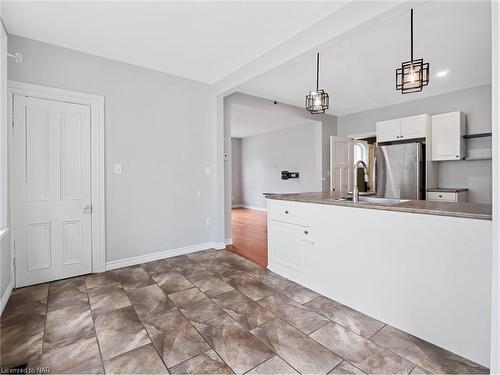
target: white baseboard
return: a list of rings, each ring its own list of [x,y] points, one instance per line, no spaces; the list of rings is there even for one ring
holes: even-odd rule
[[[234,244],[233,243],[233,242],[232,238],[227,238],[229,239],[225,239],[225,244],[226,246]]]
[[[260,211],[267,212],[267,208],[259,207],[255,206],[243,205],[235,205],[231,207],[234,208],[244,208],[254,210]]]
[[[218,250],[225,249],[225,243],[208,242],[206,243],[196,244],[180,248],[157,252],[149,254],[132,257],[113,261],[106,262],[106,270],[111,270],[125,267],[153,261],[171,257],[190,253],[210,249],[216,249]]]
[[[213,243],[211,247],[212,248],[216,249],[217,250],[221,250],[226,248],[226,244],[224,243]]]
[[[6,289],[1,298],[0,303],[0,317],[9,299],[13,289],[12,282],[9,282],[9,283]]]

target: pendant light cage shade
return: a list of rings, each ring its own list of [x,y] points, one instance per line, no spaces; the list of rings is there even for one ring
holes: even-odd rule
[[[424,86],[427,86],[429,81],[429,63],[424,63],[422,58],[416,60],[403,62],[400,69],[399,67],[396,71],[396,89],[401,91],[403,95],[404,94],[412,93],[417,92],[421,92]]]
[[[329,105],[329,95],[322,89],[317,89],[316,91],[312,91],[306,96],[305,103],[305,108],[312,114],[324,114],[327,109],[328,109]]]
[[[423,59],[414,59],[413,43],[413,9],[411,9],[410,22],[410,51],[411,57],[409,61],[406,61],[401,64],[401,68],[396,68],[396,89],[400,91],[403,94],[413,93],[422,91],[423,87],[428,85],[429,79],[429,63],[424,63]]]
[[[306,95],[305,100],[305,109],[312,114],[324,114],[329,107],[329,96],[323,89],[319,89],[319,53],[317,53],[316,78],[316,90],[310,91],[308,95]]]

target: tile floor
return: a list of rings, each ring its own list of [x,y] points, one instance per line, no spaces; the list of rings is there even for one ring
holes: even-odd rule
[[[107,272],[14,290],[1,319],[1,365],[5,367],[28,363],[30,367],[50,368],[50,373],[130,373],[215,374],[238,373],[263,374],[290,374],[299,373],[316,374],[409,373],[416,374],[439,373],[488,373],[488,369],[396,329],[307,289],[228,251],[209,250]]]

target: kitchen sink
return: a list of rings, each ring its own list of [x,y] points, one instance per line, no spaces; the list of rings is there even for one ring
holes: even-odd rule
[[[361,203],[370,204],[389,205],[400,204],[398,203],[408,202],[408,200],[402,199],[387,198],[369,197],[359,197],[359,202]]]
[[[404,199],[386,198],[374,197],[360,196],[359,199],[359,203],[365,204],[384,205],[393,205],[405,202],[407,202],[410,200]],[[345,201],[352,201],[352,196],[348,196],[348,197],[337,198],[334,200]]]

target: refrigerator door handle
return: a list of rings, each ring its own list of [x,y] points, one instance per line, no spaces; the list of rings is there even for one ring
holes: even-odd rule
[[[418,200],[422,199],[421,195],[420,182],[421,184],[420,178],[421,178],[420,174],[421,168],[421,145],[419,144],[417,145],[416,154],[416,159],[417,157],[416,164],[416,194],[417,200]]]

